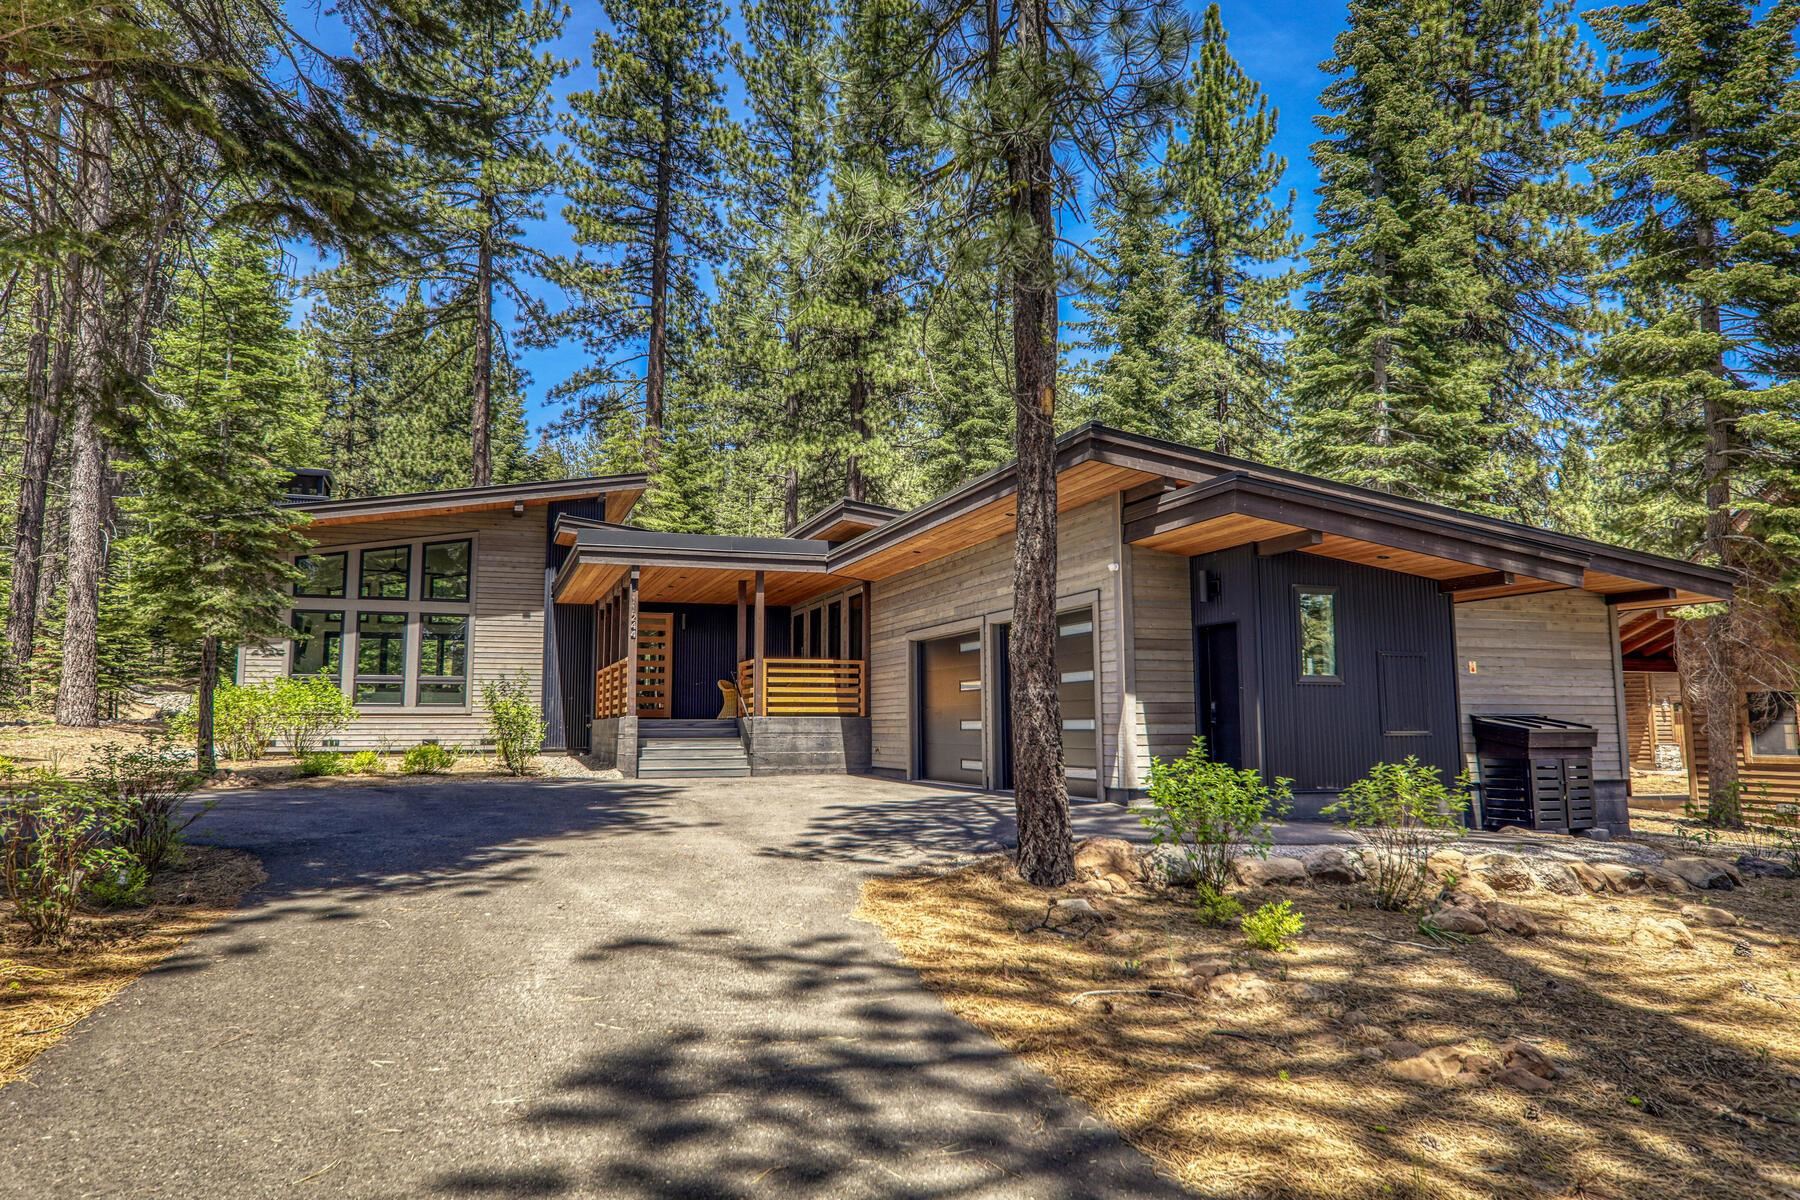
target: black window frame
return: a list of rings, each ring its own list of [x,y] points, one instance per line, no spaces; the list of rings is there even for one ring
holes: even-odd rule
[[[289,612],[288,625],[298,633],[300,629],[299,618],[306,616],[335,617],[339,625],[335,632],[337,659],[337,667],[335,671],[330,670],[332,630],[325,630],[315,636],[323,636],[326,640],[326,648],[323,658],[324,665],[318,670],[324,671],[341,688],[343,684],[344,674],[343,648],[346,631],[347,611],[343,609],[303,609],[297,608]],[[290,676],[312,675],[319,672],[298,670],[302,642],[310,639],[296,636],[290,639],[290,651],[288,672]]]
[[[1296,637],[1296,683],[1309,686],[1344,686],[1341,632],[1341,613],[1337,602],[1340,590],[1337,585],[1305,584],[1293,584],[1293,608]],[[1322,674],[1307,673],[1306,668],[1306,627],[1304,611],[1304,597],[1320,595],[1329,597],[1331,633],[1331,672]]]
[[[307,565],[313,561],[334,558],[342,560],[342,566],[339,572],[336,592],[318,592],[302,590],[307,581],[294,581],[290,593],[297,598],[312,599],[348,599],[347,590],[349,565],[348,560],[349,550],[307,554],[298,556],[294,560],[295,568],[307,573]]]
[[[412,620],[411,613],[374,609],[357,610],[357,630],[356,661],[351,681],[353,702],[359,707],[402,708],[406,706],[406,677],[407,648]],[[379,624],[391,624],[394,617],[400,618],[398,634],[376,633],[371,639],[382,644],[378,666],[389,666],[387,644],[398,639],[397,672],[382,670],[366,673],[363,669],[363,656],[370,637],[363,628],[364,621],[374,620]],[[375,687],[397,686],[396,698],[391,700],[364,699],[363,688],[366,683]]]
[[[470,603],[472,596],[473,559],[473,539],[465,537],[421,543],[419,602],[434,604],[459,603]],[[465,564],[460,576],[435,574],[431,569],[430,562],[431,551],[435,548],[460,545],[465,548]],[[462,594],[457,596],[440,596],[432,594],[434,582],[440,579],[453,579],[461,577],[462,583]]]
[[[358,564],[358,588],[357,599],[401,603],[412,601],[412,590],[413,542],[404,544],[363,548],[359,553]],[[405,554],[405,567],[403,572],[404,588],[401,595],[372,594],[367,590],[370,577],[366,564],[370,555],[397,552]],[[389,576],[395,573],[389,569],[374,573],[379,576]]]
[[[467,611],[421,611],[418,615],[419,638],[416,649],[416,673],[412,706],[436,711],[468,707],[470,702],[469,644],[470,615]],[[440,666],[444,655],[443,644],[453,640],[460,641],[460,672],[454,675],[426,672],[426,653],[428,644],[437,643]],[[440,686],[450,682],[461,684],[461,697],[454,702],[427,702],[423,699],[428,686]],[[461,623],[460,638],[452,639],[428,634],[428,624],[434,619],[451,619]]]

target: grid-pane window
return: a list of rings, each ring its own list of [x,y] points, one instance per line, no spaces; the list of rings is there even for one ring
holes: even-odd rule
[[[358,615],[357,628],[355,703],[365,705],[401,705],[404,699],[405,649],[408,615],[404,613],[363,612]]]
[[[1338,677],[1338,653],[1335,605],[1335,591],[1300,588],[1298,592],[1300,647],[1300,674],[1302,678],[1328,679]]]
[[[467,704],[467,618],[459,614],[425,613],[420,619],[419,671],[417,703],[422,706],[461,706]]]
[[[1751,692],[1747,699],[1747,712],[1752,755],[1760,757],[1800,757],[1800,714],[1797,714],[1795,692]]]
[[[469,596],[470,562],[471,543],[467,540],[426,544],[423,549],[423,573],[421,599],[428,601],[467,601]]]
[[[292,625],[296,632],[292,645],[290,673],[296,675],[311,675],[324,671],[335,681],[341,681],[344,616],[343,611],[295,611],[292,616]]]
[[[409,594],[411,546],[364,550],[361,554],[359,570],[359,595],[362,598],[396,600],[406,600]]]
[[[304,577],[294,584],[294,596],[341,599],[345,596],[347,553],[336,553],[301,556],[294,561],[296,567]]]

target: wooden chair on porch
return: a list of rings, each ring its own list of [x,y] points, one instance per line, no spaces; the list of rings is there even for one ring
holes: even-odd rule
[[[721,710],[717,719],[734,719],[744,714],[744,707],[742,698],[735,683],[728,679],[719,679],[717,685],[722,694]]]

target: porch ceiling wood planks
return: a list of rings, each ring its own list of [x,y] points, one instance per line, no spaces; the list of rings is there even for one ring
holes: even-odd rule
[[[642,598],[645,603],[679,603],[736,605],[738,582],[753,573],[740,570],[675,567],[645,567],[641,577]],[[766,603],[773,607],[789,606],[838,589],[857,581],[828,573],[769,570],[765,572]]]

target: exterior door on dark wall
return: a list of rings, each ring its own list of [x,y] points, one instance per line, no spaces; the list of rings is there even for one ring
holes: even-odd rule
[[[1202,626],[1196,632],[1196,696],[1197,732],[1204,740],[1207,753],[1211,759],[1241,768],[1243,763],[1240,679],[1238,657],[1239,633],[1236,621]]]
[[[917,643],[917,683],[918,775],[928,780],[979,787],[984,786],[982,675],[981,634],[975,630],[966,634]]]

